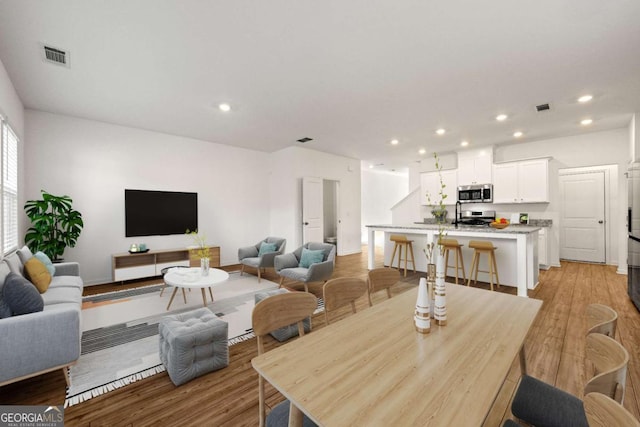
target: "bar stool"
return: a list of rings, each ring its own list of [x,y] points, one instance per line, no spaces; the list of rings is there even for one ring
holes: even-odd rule
[[[458,243],[457,239],[440,239],[439,244],[444,247],[445,261],[445,279],[449,268],[455,268],[455,283],[458,284],[458,274],[459,270],[462,270],[462,274],[463,284],[466,280],[466,277],[463,258],[461,249],[463,245]],[[455,266],[448,264],[450,251],[455,251]]]
[[[405,251],[404,275],[406,278],[407,272],[407,262],[410,254],[411,259],[410,261],[412,264],[414,272],[416,272],[414,259],[413,246],[412,247],[413,240],[409,240],[403,235],[391,235],[389,240],[395,243],[390,263],[391,267],[393,267],[393,263],[395,256],[396,252],[399,248],[398,259],[398,270],[402,269],[401,268],[402,254],[403,247]]]
[[[473,240],[468,243],[470,248],[474,249],[472,264],[469,278],[466,286],[470,286],[472,278],[474,276],[474,281],[477,285],[477,276],[479,271],[489,273],[489,278],[491,291],[493,291],[493,280],[494,276],[498,288],[500,287],[498,274],[498,270],[494,253],[496,249],[490,241],[473,241]],[[479,270],[479,263],[480,255],[484,253],[488,255],[488,259],[489,271]]]

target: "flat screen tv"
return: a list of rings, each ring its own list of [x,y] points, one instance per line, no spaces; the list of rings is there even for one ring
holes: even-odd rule
[[[125,189],[125,237],[183,234],[188,230],[196,230],[198,226],[198,202],[197,193]]]

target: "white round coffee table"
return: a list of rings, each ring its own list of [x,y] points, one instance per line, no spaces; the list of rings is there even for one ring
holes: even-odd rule
[[[210,267],[208,276],[202,276],[200,267],[194,267],[192,268],[175,268],[168,271],[164,276],[164,280],[167,285],[174,286],[174,290],[167,306],[168,311],[177,292],[178,288],[188,289],[190,288],[201,289],[204,307],[207,303],[205,288],[209,288],[212,302],[213,298],[212,286],[228,280],[229,274],[223,270]]]

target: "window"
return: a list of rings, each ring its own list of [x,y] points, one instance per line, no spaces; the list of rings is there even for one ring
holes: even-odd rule
[[[6,255],[18,248],[18,138],[10,127],[7,122],[0,117],[2,124],[1,140],[2,146],[2,173],[0,183],[2,194],[1,203],[2,225],[1,238],[3,255]]]

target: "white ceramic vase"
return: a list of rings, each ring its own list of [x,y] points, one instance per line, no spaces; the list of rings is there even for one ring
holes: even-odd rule
[[[437,247],[436,251],[436,270],[434,316],[436,324],[440,326],[445,326],[447,322],[446,297],[444,257],[441,252],[440,247]]]
[[[421,278],[419,282],[418,293],[414,318],[416,330],[421,333],[426,334],[430,332],[430,300],[426,278]]]

